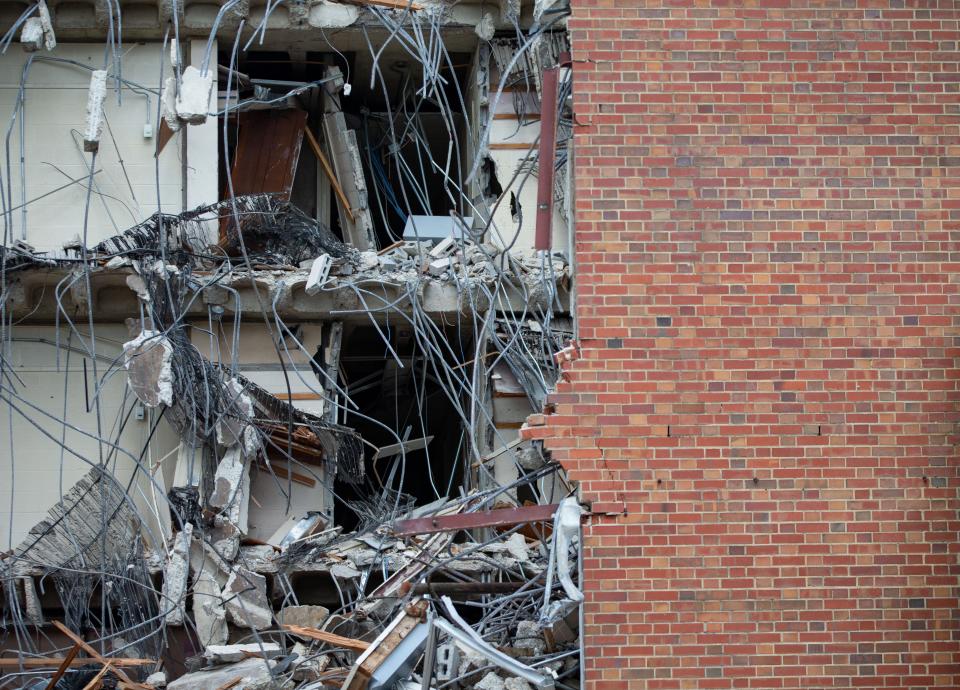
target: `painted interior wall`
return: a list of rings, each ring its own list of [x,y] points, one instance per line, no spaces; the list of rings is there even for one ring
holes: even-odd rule
[[[324,411],[321,386],[311,366],[308,353],[315,353],[321,341],[323,323],[302,323],[298,331],[303,350],[289,337],[280,344],[281,358],[272,340],[279,332],[270,333],[262,322],[240,322],[235,332],[233,322],[224,321],[211,330],[207,322],[192,323],[191,338],[199,353],[215,362],[237,362],[239,373],[279,399],[287,400],[297,409],[320,417]],[[332,521],[334,505],[332,480],[323,464],[307,465],[296,462],[292,463],[268,448],[267,456],[274,465],[272,469],[265,466],[261,457],[251,468],[251,483],[248,534],[251,538],[266,541],[278,534],[283,535],[301,518],[312,512],[322,513],[326,522]],[[307,483],[292,480],[291,475],[305,479]]]
[[[51,52],[26,53],[14,46],[0,57],[0,121],[13,121],[8,155],[0,160],[5,195],[8,181],[13,193],[0,204],[6,212],[7,223],[0,224],[0,232],[10,230],[12,239],[22,238],[39,250],[60,249],[64,242],[84,233],[84,217],[88,192],[85,180],[53,193],[56,188],[89,175],[92,154],[82,151],[90,70],[104,67],[104,45],[60,44]],[[163,54],[161,43],[131,43],[122,46],[122,78],[130,83],[117,90],[113,80],[105,102],[105,123],[99,152],[95,160],[95,173],[86,226],[88,246],[130,227],[162,208],[166,212],[180,212],[183,208],[182,131],[169,141],[157,161],[154,156],[158,133],[157,110],[161,64],[169,77],[171,71],[169,56]],[[23,74],[23,117],[14,119]],[[23,166],[19,163],[21,149],[20,124],[24,125]],[[49,57],[75,61],[86,67],[60,62],[50,62]],[[153,136],[145,138],[145,124],[149,124]],[[216,174],[215,144],[211,167]],[[47,194],[42,200],[15,208]]]
[[[142,516],[154,515],[154,523],[146,526],[152,535],[169,521],[162,488],[153,489],[145,474],[134,471],[143,447],[149,448],[141,463],[152,471],[159,485],[173,477],[178,439],[166,421],[160,420],[149,447],[147,441],[156,420],[156,412],[140,406],[128,388],[122,362],[115,362],[129,336],[124,325],[98,324],[96,344],[98,385],[93,360],[86,352],[90,342],[70,341],[66,330],[60,331],[59,363],[56,330],[50,326],[19,326],[2,353],[10,368],[3,396],[0,409],[0,552],[16,546],[45,514],[94,464],[107,463],[120,483],[134,479],[130,492]],[[95,404],[98,400],[103,443],[97,442],[98,416]],[[75,428],[65,428],[60,419]],[[122,429],[118,420],[127,419]]]

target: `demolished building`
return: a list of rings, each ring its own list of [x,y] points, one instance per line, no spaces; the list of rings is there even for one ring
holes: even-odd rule
[[[0,312],[0,687],[36,690],[294,688],[505,689],[960,688],[958,413],[960,191],[960,6],[952,0],[570,0],[401,0],[191,1],[5,0],[0,58],[6,126],[0,176],[3,241]]]
[[[0,60],[10,124],[3,173],[3,476],[3,633],[0,688],[476,688],[580,687],[579,503],[561,468],[518,432],[529,414],[542,410],[560,371],[555,355],[573,338],[569,165],[571,79],[565,5],[542,2],[473,3],[372,1],[286,3],[39,3],[7,16]]]

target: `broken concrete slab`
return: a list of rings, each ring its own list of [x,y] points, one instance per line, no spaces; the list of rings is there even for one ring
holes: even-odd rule
[[[229,665],[186,674],[167,684],[167,690],[217,690],[228,687],[232,690],[284,690],[293,686],[291,682],[272,676],[271,669],[276,665],[276,661],[252,658]]]
[[[182,531],[175,536],[173,546],[168,555],[164,570],[161,605],[164,611],[164,619],[168,625],[183,625],[185,610],[185,600],[189,577],[189,557],[193,528],[192,524],[186,523]]]
[[[30,17],[24,23],[21,32],[20,41],[23,48],[26,52],[34,52],[40,49],[43,44],[43,29],[39,18],[35,17]]]
[[[210,102],[210,98],[214,83],[214,73],[211,69],[205,73],[191,65],[186,67],[182,73],[175,103],[177,116],[181,121],[195,125],[204,123],[207,119]]]
[[[249,496],[249,463],[247,463],[239,446],[232,446],[226,452],[218,464],[214,478],[214,488],[209,501],[210,506],[221,511],[225,518],[242,533],[246,532]]]
[[[519,533],[514,533],[506,540],[505,545],[511,556],[520,562],[530,562],[530,555],[525,536]]]
[[[237,626],[259,630],[268,629],[272,624],[272,609],[267,598],[266,581],[265,576],[237,567],[231,574],[222,592],[222,596],[229,619]]]
[[[285,607],[278,613],[278,620],[280,624],[311,628],[320,628],[329,616],[329,609],[325,607],[317,605],[299,605]]]
[[[534,621],[520,621],[517,626],[517,630],[513,645],[514,649],[522,652],[528,656],[538,656],[543,654],[546,647],[546,643],[540,625]]]
[[[217,420],[216,428],[217,440],[221,445],[228,447],[241,443],[243,454],[249,456],[256,452],[260,444],[254,429],[249,424],[254,415],[254,406],[251,398],[245,391],[243,384],[232,378],[225,381],[223,387],[223,394],[227,407],[224,414]]]
[[[292,648],[292,653],[297,655],[294,670],[292,676],[295,681],[314,681],[319,679],[321,674],[328,668],[331,662],[331,656],[326,654],[317,655],[309,650],[307,646],[297,641]]]
[[[226,613],[221,596],[222,590],[217,581],[210,573],[208,568],[201,571],[193,586],[193,594],[192,609],[198,638],[202,644],[208,647],[226,644],[229,638],[229,632],[226,620]]]
[[[332,260],[330,256],[326,254],[322,254],[313,261],[304,291],[309,295],[315,295],[323,286],[326,282],[329,276]]]
[[[255,657],[267,659],[272,659],[281,655],[282,651],[278,643],[265,642],[261,644],[252,643],[248,644],[218,645],[207,645],[202,656],[213,665],[238,662],[248,658]]]
[[[107,70],[94,70],[91,74],[89,86],[85,125],[83,137],[85,152],[94,152],[98,150],[104,122],[103,106],[106,95],[108,74]]]
[[[505,690],[505,684],[504,680],[494,672],[489,672],[478,682],[473,685],[475,690]]]
[[[139,401],[148,407],[155,408],[162,404],[168,406],[173,405],[173,380],[172,365],[173,347],[167,338],[158,332],[144,329],[137,337],[123,344],[124,358],[124,366],[127,372],[127,384]]]
[[[158,671],[147,676],[147,677],[144,683],[155,688],[163,688],[167,686],[167,678],[166,673],[162,671]]]
[[[512,677],[504,680],[504,686],[505,690],[533,690],[532,686],[524,679],[516,677]]]
[[[342,580],[358,579],[362,573],[358,570],[348,563],[339,563],[334,565],[330,569],[330,573],[332,577]]]
[[[23,49],[27,52],[35,52],[42,47],[51,52],[56,46],[56,39],[48,7],[44,0],[40,0],[37,6],[37,15],[27,18],[23,25],[21,33],[21,42]]]

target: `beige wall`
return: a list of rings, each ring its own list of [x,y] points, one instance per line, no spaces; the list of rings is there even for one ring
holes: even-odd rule
[[[10,209],[89,173],[91,154],[82,152],[90,71],[73,65],[43,61],[46,56],[74,60],[95,69],[103,68],[104,45],[58,44],[53,53],[39,52],[30,67],[26,81],[24,116],[26,136],[22,171],[19,161],[19,123],[15,124],[10,143],[10,167],[0,155],[0,170],[13,187]],[[142,221],[158,209],[154,152],[157,139],[157,94],[151,93],[148,99],[128,86],[121,89],[119,104],[114,82],[110,82],[105,104],[106,121],[96,162],[95,191],[91,198],[87,235],[90,245]],[[78,183],[26,206],[26,241],[41,250],[59,249],[65,241],[82,234],[87,195],[86,183]],[[159,91],[160,65],[164,64],[166,77],[171,75],[170,62],[159,43],[143,44],[123,44],[122,77],[154,91]],[[160,196],[164,212],[178,212],[182,210],[181,132],[168,143],[159,159]],[[21,76],[29,55],[15,45],[0,57],[0,122],[5,124],[14,114]],[[12,212],[13,239],[20,238],[24,223],[20,209]],[[154,137],[144,138],[144,125],[150,122]],[[25,194],[21,194],[21,171],[25,177]],[[216,171],[215,154],[211,166]]]
[[[24,400],[0,400],[0,551],[16,546],[27,534],[30,528],[45,517],[48,509],[100,460],[100,443],[84,434],[97,434],[96,410],[85,411],[85,400],[94,398],[95,383],[91,358],[75,350],[71,352],[68,367],[66,350],[61,349],[59,371],[57,365],[56,333],[53,327],[18,326],[14,331],[14,339],[3,352],[11,368],[3,393],[5,399],[9,388]],[[141,421],[132,416],[121,433],[119,429],[120,420],[136,401],[126,386],[126,378],[120,363],[112,369],[117,374],[107,377],[99,395],[102,436],[137,457],[146,443],[156,413],[147,409]],[[143,463],[151,468],[167,455],[155,475],[158,482],[163,483],[163,474],[172,477],[176,456],[177,438],[168,424],[161,420]],[[130,492],[143,516],[158,513],[162,524],[166,524],[167,514],[162,490],[158,490],[155,498],[146,477],[139,473]],[[97,325],[97,356],[113,359],[119,354],[123,342],[128,339],[125,327],[118,325]],[[135,465],[128,455],[115,453],[109,465],[120,482],[130,481]],[[111,367],[108,361],[97,361],[98,374],[102,380]],[[64,418],[65,379],[67,402],[65,420],[81,431],[65,429],[59,420]],[[78,455],[61,451],[60,440]],[[67,332],[61,331],[61,346],[67,345]],[[110,454],[110,446],[103,445],[104,457]],[[74,339],[73,347],[84,347]],[[148,526],[156,533],[156,522]],[[13,509],[11,534],[11,499]]]

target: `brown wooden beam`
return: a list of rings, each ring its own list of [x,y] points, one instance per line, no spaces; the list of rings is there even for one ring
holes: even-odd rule
[[[59,621],[53,620],[52,623],[56,628],[84,650],[97,662],[109,667],[109,671],[119,678],[122,681],[130,685],[146,690],[146,686],[134,681],[123,671],[113,665],[110,665],[110,661],[117,661],[116,659],[112,660],[108,660],[66,626]]]
[[[559,67],[543,70],[542,77],[540,148],[539,146],[538,185],[535,232],[535,248],[539,250],[550,250],[552,242],[552,221],[554,190],[554,170],[556,149]]]
[[[332,633],[314,628],[292,625],[283,625],[284,630],[291,634],[301,637],[325,642],[336,647],[340,647],[352,650],[358,652],[362,652],[366,651],[370,644],[362,640],[342,636]]]
[[[54,674],[50,679],[45,690],[52,690],[63,676],[81,649],[79,645],[75,644],[74,645],[60,664]]]
[[[34,668],[57,667],[65,664],[65,668],[70,668],[99,663],[96,659],[74,657],[66,664],[68,657],[38,657],[16,658],[0,658],[0,669],[13,668]],[[138,667],[156,664],[156,660],[144,659],[112,658],[112,667]]]

